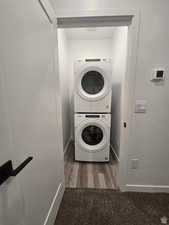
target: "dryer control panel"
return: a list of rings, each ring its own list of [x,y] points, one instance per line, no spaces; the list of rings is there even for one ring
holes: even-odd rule
[[[78,113],[74,115],[75,119],[75,127],[79,125],[81,122],[89,120],[87,121],[96,121],[100,120],[105,122],[109,127],[111,119],[111,114],[100,114],[94,113],[96,114],[90,113]]]
[[[100,115],[94,114],[95,115],[91,114],[85,115],[86,118],[100,118]]]

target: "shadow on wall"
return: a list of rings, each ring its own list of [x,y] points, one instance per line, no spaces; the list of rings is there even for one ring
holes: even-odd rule
[[[110,143],[111,141],[111,146],[117,155],[118,156],[119,156],[120,142],[120,135],[121,111],[121,88],[122,84],[120,83],[113,83],[112,88],[112,106],[111,113],[112,111],[111,126],[111,138]]]

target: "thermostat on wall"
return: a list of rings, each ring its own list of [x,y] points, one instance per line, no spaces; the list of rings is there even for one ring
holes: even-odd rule
[[[153,81],[161,81],[165,79],[165,70],[163,69],[154,69],[151,79]]]

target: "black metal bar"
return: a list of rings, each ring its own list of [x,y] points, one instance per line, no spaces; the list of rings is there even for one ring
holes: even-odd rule
[[[34,158],[32,157],[28,157],[24,162],[20,164],[17,168],[13,170],[11,176],[15,176],[22,171],[20,170],[24,170],[22,169]]]
[[[1,166],[0,169],[0,185],[6,181],[11,175],[13,170],[12,165],[12,161],[10,160],[8,161]]]
[[[21,172],[21,171],[33,158],[34,157],[29,157],[15,169],[13,169],[12,162],[11,160],[8,161],[1,166],[0,167],[0,185],[5,182],[8,178],[12,176],[16,176],[17,174]]]

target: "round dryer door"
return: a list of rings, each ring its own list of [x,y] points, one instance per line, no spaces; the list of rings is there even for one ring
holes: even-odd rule
[[[107,136],[107,131],[104,124],[101,123],[103,122],[90,122],[86,123],[81,124],[77,133],[79,135],[75,138],[77,138],[78,142],[83,149],[89,152],[101,151],[108,143],[107,139],[108,135]]]
[[[89,71],[87,72],[86,72],[82,78],[81,83],[82,89],[87,93],[91,95],[94,95],[99,93],[104,87],[104,78],[100,72],[96,71]]]
[[[105,71],[98,67],[90,66],[81,71],[81,73],[78,79],[78,91],[81,97],[88,101],[96,101],[101,99],[105,97],[110,90],[111,86],[110,85],[109,77],[107,73]]]
[[[92,145],[96,145],[100,143],[103,139],[103,132],[101,128],[95,125],[90,125],[86,127],[85,127],[82,132],[81,137],[82,135],[82,139],[86,144],[90,145],[94,146]]]

